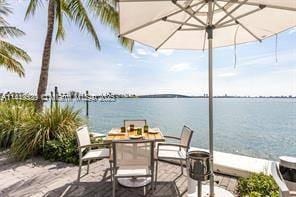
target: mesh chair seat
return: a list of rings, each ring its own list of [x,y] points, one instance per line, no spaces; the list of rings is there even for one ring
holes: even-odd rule
[[[128,178],[132,180],[136,180],[141,177],[146,177],[144,178],[150,177],[151,185],[153,185],[154,166],[153,151],[153,141],[145,140],[128,141],[124,141],[112,142],[113,169],[113,188],[112,193],[114,197],[116,196],[116,182],[121,178]],[[147,185],[141,185],[145,187]]]
[[[105,149],[105,148],[103,149],[97,149],[89,150],[82,158],[82,160],[96,159],[105,158],[109,158],[110,155],[109,154],[110,150],[109,149]]]
[[[169,146],[160,146],[159,148],[157,157],[160,158],[164,158],[162,159],[169,158],[180,159],[185,160],[186,158],[186,152],[182,147],[181,151],[179,147]]]
[[[119,177],[123,176],[121,177],[129,176],[129,177],[133,176],[137,177],[138,176],[147,176],[151,175],[151,170],[149,168],[141,167],[136,167],[132,168],[122,168],[124,169],[119,168],[117,171],[116,175],[114,176]]]

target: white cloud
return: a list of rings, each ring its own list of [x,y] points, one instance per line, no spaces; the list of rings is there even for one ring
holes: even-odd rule
[[[176,64],[172,66],[171,66],[169,70],[173,72],[178,72],[190,69],[191,67],[192,66],[188,63],[178,63],[180,64]]]
[[[158,50],[158,53],[168,56],[169,56],[175,51],[171,49],[160,49],[162,50]]]
[[[140,57],[134,53],[131,53],[131,56],[136,59],[140,59]]]
[[[151,56],[154,57],[158,57],[159,54],[153,50],[142,48],[137,48],[135,51],[137,56],[138,54],[139,58],[140,56],[145,57],[143,56],[147,57]]]
[[[277,65],[280,63],[282,64],[288,62],[292,62],[296,60],[295,52],[291,51],[280,51],[282,52],[278,52],[277,56],[278,62],[276,62],[276,54],[274,53],[268,53],[252,56],[239,59],[238,60],[240,63],[235,67],[248,66],[255,66],[264,65],[268,66]]]
[[[141,48],[137,49],[136,50],[137,54],[140,55],[144,55],[142,56],[148,55],[148,52],[145,50]]]
[[[223,73],[216,75],[219,77],[233,77],[237,75],[239,73],[233,72],[229,72],[227,73]]]
[[[154,52],[150,54],[153,55],[151,56],[157,57],[160,55],[156,52]]]

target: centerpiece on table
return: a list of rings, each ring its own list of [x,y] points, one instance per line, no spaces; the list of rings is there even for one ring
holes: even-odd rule
[[[148,133],[149,128],[148,125],[145,125],[144,128],[144,133]]]

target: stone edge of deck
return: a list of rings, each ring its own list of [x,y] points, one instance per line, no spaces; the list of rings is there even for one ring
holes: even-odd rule
[[[220,173],[227,175],[239,177],[247,177],[251,174],[254,173],[258,173],[262,172],[269,175],[271,174],[271,163],[274,161],[269,160],[251,157],[222,152],[216,151],[214,151],[214,171]],[[193,147],[191,147],[189,151],[199,150],[202,151],[207,151],[209,150]]]

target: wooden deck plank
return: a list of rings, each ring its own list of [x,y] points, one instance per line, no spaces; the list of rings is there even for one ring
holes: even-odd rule
[[[110,179],[110,173],[108,167],[108,160],[103,160],[95,162],[90,165],[90,173],[87,175],[81,178],[81,182],[78,186],[76,182],[78,167],[73,165],[60,162],[52,162],[46,161],[40,158],[34,158],[25,162],[11,162],[11,161],[0,164],[0,177],[6,180],[5,184],[0,184],[0,197],[16,196],[50,196],[55,197],[63,195],[64,196],[87,196],[108,197],[112,197],[112,183]],[[186,196],[187,182],[187,176],[182,176],[175,180],[174,180],[180,173],[180,166],[175,165],[163,162],[159,162],[159,167],[158,180],[154,194],[152,195],[151,191],[146,195],[149,197],[155,196],[156,197],[174,197],[185,192],[184,196]],[[232,177],[217,174],[214,180],[222,180],[217,184],[225,188],[234,194],[237,183],[237,179]],[[116,194],[120,197],[134,197],[143,196],[143,188],[127,188],[119,185]],[[0,154],[0,159],[5,160],[5,154]],[[84,166],[82,173],[83,174],[87,171]]]
[[[228,191],[233,191],[231,192],[236,193],[237,185],[238,184],[237,179],[233,178],[231,178],[227,188]]]

